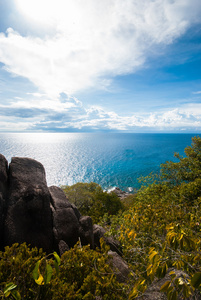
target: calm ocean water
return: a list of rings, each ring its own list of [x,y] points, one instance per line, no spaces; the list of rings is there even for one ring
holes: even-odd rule
[[[139,188],[138,177],[148,175],[151,171],[158,172],[160,168],[160,164],[170,160],[174,160],[174,152],[178,152],[183,155],[185,146],[191,145],[191,138],[196,134],[144,134],[110,133],[12,133],[2,133],[0,136],[0,153],[4,155],[10,163],[11,157],[15,156],[24,157],[30,157],[39,161],[45,166],[47,181],[48,185],[71,185],[77,182],[95,182],[101,185],[105,189],[117,186],[125,190],[130,187],[133,188]]]

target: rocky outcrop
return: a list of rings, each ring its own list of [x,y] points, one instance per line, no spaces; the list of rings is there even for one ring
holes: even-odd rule
[[[42,247],[47,252],[51,252],[53,243],[52,220],[52,215],[50,206],[51,198],[46,182],[45,171],[43,165],[36,161],[28,158],[16,158],[18,157],[12,159],[9,168],[9,176],[8,180],[9,184],[8,189],[8,196],[6,204],[5,226],[4,233],[4,241],[5,245],[11,245],[14,243],[21,243],[25,242],[33,246]]]
[[[58,245],[61,240],[65,242],[69,247],[73,247],[73,245],[75,245],[78,240],[79,234],[79,227],[80,227],[78,218],[76,216],[72,207],[70,203],[67,199],[64,193],[59,187],[53,186],[49,188],[52,200],[52,205],[53,223],[54,241],[55,245]]]
[[[109,192],[110,193],[111,192],[116,194],[121,200],[123,200],[129,196],[131,194],[128,192],[126,192],[122,190],[118,187],[116,187]]]
[[[61,254],[70,248],[74,246],[79,239],[82,245],[90,244],[92,249],[100,245],[99,238],[103,237],[108,245],[110,245],[111,250],[116,251],[120,254],[120,249],[117,243],[111,238],[104,237],[105,232],[103,228],[97,225],[93,228],[92,219],[88,216],[82,216],[76,207],[68,201],[63,191],[58,187],[54,186],[48,187],[46,181],[46,177],[44,168],[42,164],[30,158],[22,158],[16,157],[12,159],[9,165],[5,157],[0,154],[0,248],[2,249],[6,246],[15,243],[21,243],[25,242],[31,246],[41,248],[48,253],[55,251]]]

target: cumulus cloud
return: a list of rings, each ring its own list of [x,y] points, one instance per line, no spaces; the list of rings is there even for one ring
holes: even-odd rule
[[[9,27],[6,34],[0,33],[0,60],[5,66],[6,70],[16,75],[26,77],[41,90],[53,98],[62,93],[70,95],[78,91],[91,87],[102,88],[109,84],[112,77],[118,75],[131,73],[143,66],[147,58],[152,55],[157,46],[170,44],[179,37],[193,24],[200,21],[201,6],[198,0],[156,0],[152,1],[148,0],[141,1],[137,0],[99,0],[62,0],[52,1],[42,0],[29,1],[15,0],[18,9],[29,19],[30,26],[38,22],[39,26],[43,26],[44,35],[39,37],[33,34],[29,36],[24,36]]]
[[[92,106],[88,108],[83,107],[82,103],[75,98],[69,97],[67,102],[56,102],[52,100],[40,101],[37,96],[29,101],[29,105],[27,105],[27,101],[21,100],[4,105],[0,104],[0,130],[9,131],[22,131],[27,130],[36,131],[41,130],[64,131],[84,131],[105,130],[134,132],[147,131],[154,131],[158,132],[163,131],[167,132],[180,131],[188,129],[190,131],[201,131],[201,104],[193,103],[182,105],[180,107],[162,111],[156,111],[155,113],[135,114],[128,116],[123,116],[113,111],[109,111],[99,106]]]

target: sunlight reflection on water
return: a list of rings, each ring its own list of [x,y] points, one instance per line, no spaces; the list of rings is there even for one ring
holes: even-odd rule
[[[93,181],[101,184],[103,188],[118,186],[123,189],[127,187],[139,187],[137,180],[138,177],[147,175],[152,171],[158,171],[160,164],[172,159],[174,151],[183,154],[183,150],[186,146],[191,144],[191,137],[195,135],[185,134],[168,134],[108,134],[80,133],[3,133],[0,136],[0,152],[10,161],[12,156],[26,157],[30,157],[41,162],[45,167],[48,185],[71,185],[77,182],[88,182]]]

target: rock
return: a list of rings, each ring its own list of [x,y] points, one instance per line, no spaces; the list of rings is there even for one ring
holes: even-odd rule
[[[105,241],[107,245],[109,245],[111,250],[116,252],[117,253],[121,256],[122,256],[122,249],[118,241],[114,240],[115,239],[111,237],[107,237],[105,236],[106,230],[104,228],[99,225],[94,224],[96,225],[93,226],[94,242],[94,246],[100,248],[100,238],[103,238]]]
[[[87,216],[82,216],[75,205],[71,204],[61,188],[54,186],[47,188],[45,171],[42,164],[30,158],[21,158],[17,157],[13,158],[9,166],[5,157],[0,154],[0,250],[6,246],[10,246],[14,243],[26,243],[33,247],[43,248],[45,252],[50,253],[53,251],[57,251],[61,254],[68,250],[69,248],[74,246],[80,238],[82,245],[90,244],[91,248],[100,247],[100,238],[103,237],[105,241],[110,247],[111,250],[116,252],[121,255],[121,248],[117,241],[110,237],[105,237],[105,231],[101,226],[95,225],[93,226],[91,217]]]
[[[174,271],[176,276],[174,280],[178,278],[182,278],[187,284],[190,277],[188,277],[190,276],[183,271],[172,268],[168,270],[168,271],[164,278],[161,279],[153,282],[147,289],[143,295],[135,299],[152,300],[167,300],[167,296],[165,293],[161,292],[160,293],[160,289],[164,283],[171,280],[170,272]],[[188,298],[190,300],[197,299],[201,299],[199,294],[198,298],[195,298],[195,294]],[[177,298],[178,300],[182,300],[183,298],[183,296],[182,295]]]
[[[79,211],[75,205],[71,203],[71,206],[78,220],[80,219],[81,215]]]
[[[31,246],[42,247],[44,251],[51,252],[53,247],[52,216],[50,206],[50,194],[46,182],[45,171],[41,163],[29,158],[18,158],[16,157],[12,159],[9,168],[9,193],[7,201],[5,224],[4,239],[5,244],[10,246],[14,243],[21,243],[25,242]]]
[[[8,182],[8,163],[6,159],[3,155],[0,154],[0,248],[2,251],[4,242],[3,243],[4,227],[5,215],[4,217],[5,211],[5,206],[7,194]]]
[[[91,217],[87,216],[82,216],[81,218],[80,216],[79,222],[81,227],[80,230],[80,236],[82,245],[85,245],[90,244],[91,248],[94,249],[94,238],[93,229],[93,225]]]
[[[116,276],[117,280],[121,283],[126,283],[128,279],[128,277],[131,272],[127,264],[122,258],[122,257],[115,252],[110,250],[108,253],[111,258],[111,262],[112,268]]]
[[[114,193],[122,200],[123,200],[131,194],[129,193],[124,191],[123,192],[120,188],[116,187],[110,191],[112,192],[110,193]]]
[[[76,243],[78,241],[79,235],[79,231],[80,225],[78,220],[70,203],[67,199],[64,193],[59,187],[53,186],[49,188],[52,200],[53,227],[54,237],[55,241],[55,245],[59,244],[60,240],[63,240],[69,247],[73,247]]]
[[[66,241],[60,240],[58,246],[60,256],[65,253],[65,252],[69,250],[69,248],[67,244],[64,242]]]
[[[1,198],[5,198],[8,186],[8,163],[5,157],[1,154],[0,155],[0,195],[3,197]]]

